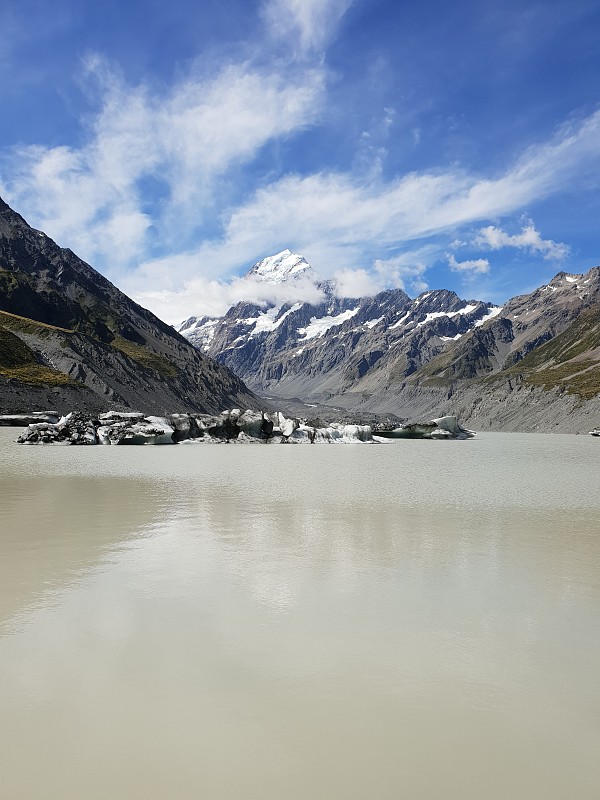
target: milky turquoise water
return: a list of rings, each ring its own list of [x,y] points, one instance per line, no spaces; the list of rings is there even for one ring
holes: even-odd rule
[[[117,800],[422,798],[508,800],[597,800],[600,786],[600,441],[591,437],[489,434],[464,442],[398,441],[385,445],[102,447],[23,447],[12,444],[16,431],[0,428],[0,797],[12,800]]]

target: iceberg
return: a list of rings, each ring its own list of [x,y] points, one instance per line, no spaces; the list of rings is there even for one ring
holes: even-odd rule
[[[445,416],[433,419],[428,422],[418,423],[412,423],[389,430],[378,430],[376,435],[391,439],[415,439],[462,440],[471,438],[475,436],[475,432],[464,428],[459,424],[456,416],[450,415]]]

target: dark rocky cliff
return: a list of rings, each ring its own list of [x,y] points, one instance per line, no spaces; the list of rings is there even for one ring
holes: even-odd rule
[[[22,217],[0,199],[0,408],[5,411],[51,407],[95,410],[132,407],[154,413],[193,411],[216,412],[233,406],[258,407],[258,401],[242,382],[227,369],[194,348],[174,329],[134,302],[70,250],[61,248],[45,234],[30,227]]]

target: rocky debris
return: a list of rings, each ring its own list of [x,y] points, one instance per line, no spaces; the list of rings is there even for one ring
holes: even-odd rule
[[[455,416],[450,415],[434,419],[426,423],[412,423],[395,428],[387,431],[381,430],[376,434],[385,438],[396,439],[467,439],[476,436],[474,432],[464,428],[459,424]]]
[[[45,423],[56,424],[60,418],[60,413],[52,411],[46,411],[42,412],[32,412],[25,414],[10,414],[0,415],[0,426],[6,426],[21,427],[37,423]]]

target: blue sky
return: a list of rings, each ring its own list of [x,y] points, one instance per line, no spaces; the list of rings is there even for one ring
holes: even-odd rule
[[[354,295],[399,285],[413,296],[427,288],[452,288],[462,296],[499,302],[548,281],[557,271],[581,272],[599,263],[600,175],[600,6],[595,0],[414,2],[410,0],[190,0],[54,1],[4,0],[0,7],[0,194],[31,223],[80,255],[141,303],[172,323],[194,313],[221,314],[240,288],[235,278],[259,259],[288,247],[303,254],[322,277],[336,277],[340,293]]]

